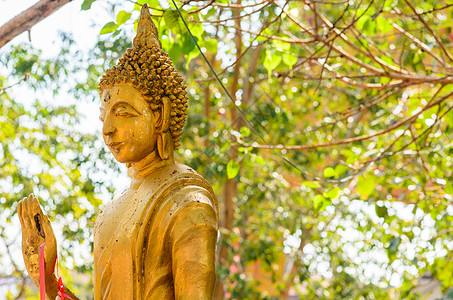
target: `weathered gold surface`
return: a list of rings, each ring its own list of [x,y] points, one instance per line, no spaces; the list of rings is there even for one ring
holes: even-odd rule
[[[105,73],[100,82],[101,99],[100,118],[103,123],[103,139],[117,161],[127,164],[132,179],[130,187],[106,206],[96,221],[94,232],[94,257],[95,299],[211,299],[215,281],[215,249],[218,224],[217,201],[210,185],[204,178],[189,167],[174,163],[173,152],[179,143],[186,116],[187,100],[183,79],[172,66],[167,54],[163,51],[146,4],[142,9],[133,49],[128,49],[117,65]],[[56,244],[50,223],[42,211],[36,198],[31,196],[18,203],[23,235],[23,253],[27,269],[35,284],[39,285],[38,262],[37,256],[39,245],[44,241],[35,225],[34,216],[39,213],[43,218],[42,224],[46,243],[45,256],[46,262],[53,262],[56,255]],[[47,284],[46,289],[50,299],[54,299],[57,293],[53,266],[46,266]]]

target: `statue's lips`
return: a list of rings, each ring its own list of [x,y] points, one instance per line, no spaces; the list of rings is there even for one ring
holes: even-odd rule
[[[108,147],[109,147],[116,151],[119,151],[120,148],[123,144],[123,142],[113,142],[109,144],[108,143]]]

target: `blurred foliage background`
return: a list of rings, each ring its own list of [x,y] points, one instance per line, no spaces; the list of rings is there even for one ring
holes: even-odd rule
[[[151,7],[163,46],[186,81],[189,94],[189,114],[177,160],[194,168],[213,184],[221,207],[221,226],[218,245],[216,299],[418,299],[435,296],[423,290],[423,285],[434,284],[438,298],[453,299],[453,102],[453,57],[451,51],[453,40],[453,5],[444,0],[348,0],[181,1],[176,2],[197,43],[231,95],[231,100],[217,81],[171,2],[152,0],[127,2],[102,1],[112,18],[98,21],[104,24],[94,49],[79,49],[69,33],[61,33],[61,52],[53,58],[42,58],[39,51],[26,44],[3,47],[0,53],[0,142],[0,215],[1,261],[0,280],[13,279],[7,299],[35,298],[37,289],[31,288],[20,255],[20,231],[15,220],[17,201],[32,192],[39,196],[51,219],[62,228],[64,244],[59,246],[65,282],[81,295],[91,300],[92,228],[97,214],[103,205],[99,195],[115,194],[115,183],[104,180],[121,173],[99,136],[81,131],[82,104],[97,99],[97,83],[104,70],[112,66],[131,44],[139,10],[145,2]],[[13,99],[7,92],[12,85],[26,86],[37,93],[36,99]],[[76,99],[72,105],[56,104],[51,98],[63,94]],[[98,1],[84,0],[80,10],[90,10]]]

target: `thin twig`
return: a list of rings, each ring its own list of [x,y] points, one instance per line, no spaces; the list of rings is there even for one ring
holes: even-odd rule
[[[423,18],[420,14],[418,14],[416,10],[410,1],[406,0],[405,1],[406,3],[416,15],[420,21],[424,24],[425,28],[432,34],[438,44],[449,59],[449,60],[453,62],[453,58],[451,54],[445,47],[439,37],[434,32],[430,26]]]
[[[30,76],[30,73],[25,73],[24,77],[17,82],[11,85],[4,87],[0,87],[0,92],[4,92],[5,90],[15,86],[19,84],[28,80]]]
[[[393,27],[395,28],[406,36],[419,46],[423,51],[427,53],[431,56],[437,61],[445,68],[451,70],[452,68],[450,65],[446,64],[444,60],[435,54],[428,46],[418,39],[395,23],[392,23]]]

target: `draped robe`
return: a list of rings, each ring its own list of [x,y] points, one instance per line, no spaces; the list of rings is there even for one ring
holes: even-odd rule
[[[218,214],[217,201],[210,185],[203,177],[187,166],[174,164],[157,169],[109,203],[96,220],[94,235],[95,300],[104,299],[132,299],[136,300],[149,299],[212,299],[212,292],[215,281],[215,248],[217,236],[217,224]]]

